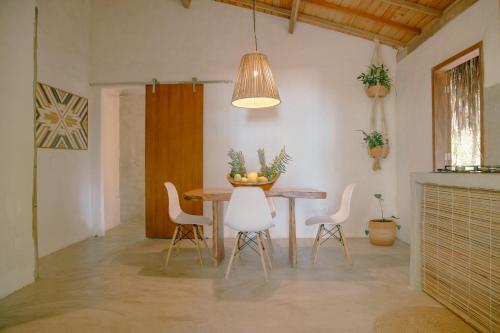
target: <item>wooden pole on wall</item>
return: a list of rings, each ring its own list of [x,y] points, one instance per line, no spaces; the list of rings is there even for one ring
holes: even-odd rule
[[[32,199],[32,233],[34,248],[34,279],[39,280],[39,252],[38,247],[37,202],[37,156],[36,133],[36,96],[37,74],[37,59],[38,37],[38,7],[35,6],[34,25],[33,50],[34,69],[33,90],[33,142],[34,146],[33,167],[33,176]]]

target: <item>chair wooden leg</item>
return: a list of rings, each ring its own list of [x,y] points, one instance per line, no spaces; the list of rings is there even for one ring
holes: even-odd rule
[[[322,225],[320,225],[319,224],[317,233],[313,243],[312,250],[312,254],[313,258],[314,258],[316,254],[317,246],[320,236],[321,228]]]
[[[265,253],[270,270],[271,268],[272,270],[272,265],[271,258],[269,254],[269,252],[270,251],[266,250],[262,237],[261,239],[262,243],[263,251]]]
[[[316,244],[315,252],[314,256],[314,260],[313,263],[316,264],[318,257],[321,244],[322,233],[323,231],[324,226],[322,223],[319,228],[318,233]]]
[[[180,252],[180,245],[179,247],[180,242],[182,239],[183,229],[183,225],[179,224],[178,227],[179,227],[177,235],[178,237],[178,239],[175,245],[174,246],[177,256]]]
[[[241,244],[243,240],[244,242],[244,237],[246,237],[246,234],[244,233],[242,233],[241,237],[237,238],[237,242],[238,250],[235,257],[235,261],[239,261],[238,260],[240,257],[241,253],[240,248],[241,250]]]
[[[210,258],[215,262],[213,263],[217,263],[215,258],[213,257],[209,247],[208,246],[206,239],[202,231],[202,227],[199,225],[197,225],[197,228],[198,234],[201,240],[202,240],[206,250],[209,257]]]
[[[341,242],[343,246],[344,254],[347,259],[349,263],[352,263],[350,252],[348,247],[347,240],[344,233],[343,229],[341,225],[336,225],[337,228],[341,237]]]
[[[202,257],[201,252],[199,241],[200,241],[198,237],[198,227],[197,225],[193,225],[192,228],[193,228],[193,232],[195,239],[196,246],[198,254],[199,262],[200,260],[200,265],[203,265],[203,261]]]
[[[260,231],[257,235],[258,246],[260,255],[261,262],[264,273],[265,278],[266,282],[268,280],[268,276],[267,271],[263,250],[263,243],[261,238],[261,234]]]
[[[227,279],[230,273],[233,263],[235,257],[239,251],[239,241],[242,234],[243,233],[239,232],[234,246],[226,272],[225,277],[225,279]]]
[[[165,262],[164,269],[166,269],[168,265],[173,247],[174,247],[176,240],[179,228],[179,225],[176,225],[174,232],[169,248]]]
[[[271,253],[273,252],[273,248],[272,241],[269,229],[266,229],[265,234],[266,232],[266,237],[268,245],[269,252]]]

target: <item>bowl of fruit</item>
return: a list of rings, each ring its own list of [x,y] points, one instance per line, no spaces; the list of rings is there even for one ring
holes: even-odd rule
[[[286,165],[291,161],[291,157],[286,152],[284,146],[270,165],[266,164],[265,154],[264,149],[259,149],[258,153],[260,165],[260,170],[258,171],[247,172],[243,152],[232,149],[227,153],[230,159],[231,172],[227,175],[227,179],[231,185],[235,187],[246,186],[256,186],[261,188],[265,191],[270,190],[280,176],[286,172]]]
[[[234,187],[247,186],[254,186],[261,187],[265,191],[269,190],[272,187],[279,177],[279,176],[271,180],[264,176],[259,176],[259,172],[251,172],[245,175],[235,174],[232,178],[231,174],[226,175],[228,180]]]

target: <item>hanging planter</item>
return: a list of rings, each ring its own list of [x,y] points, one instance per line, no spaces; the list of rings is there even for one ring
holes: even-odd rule
[[[375,158],[384,159],[388,157],[390,150],[390,145],[389,147],[388,139],[384,139],[384,145],[382,146],[377,147],[369,149],[368,148],[368,153],[370,157]]]
[[[372,98],[375,97],[385,97],[389,93],[391,85],[391,80],[389,76],[389,70],[383,65],[372,64],[366,73],[362,73],[356,78],[363,83],[367,96]]]
[[[385,138],[383,134],[377,131],[373,131],[369,133],[365,131],[360,130],[364,136],[363,139],[367,146],[369,156],[373,158],[374,162],[372,168],[375,171],[381,169],[380,160],[386,158],[389,152],[389,143],[387,138]]]
[[[365,92],[367,96],[371,98],[378,97],[384,97],[388,95],[390,91],[390,88],[387,87],[382,85],[376,85],[372,86],[365,86]]]
[[[389,94],[391,86],[391,79],[389,75],[389,69],[384,65],[380,55],[380,45],[378,40],[374,40],[374,49],[370,65],[365,73],[360,74],[357,79],[363,83],[365,92],[368,97],[372,98],[371,109],[370,132],[361,131],[364,135],[364,140],[367,145],[369,156],[373,158],[374,162],[372,168],[375,171],[381,169],[380,160],[387,158],[390,150],[389,145],[389,141],[387,133],[384,106],[384,97]],[[380,118],[380,126],[377,126],[378,115]]]

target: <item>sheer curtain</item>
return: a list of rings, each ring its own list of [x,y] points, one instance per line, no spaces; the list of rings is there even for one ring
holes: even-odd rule
[[[480,78],[479,57],[476,57],[448,71],[448,79],[449,107],[451,119],[451,159],[452,165],[464,166],[477,165],[481,165],[481,121],[480,88]]]

